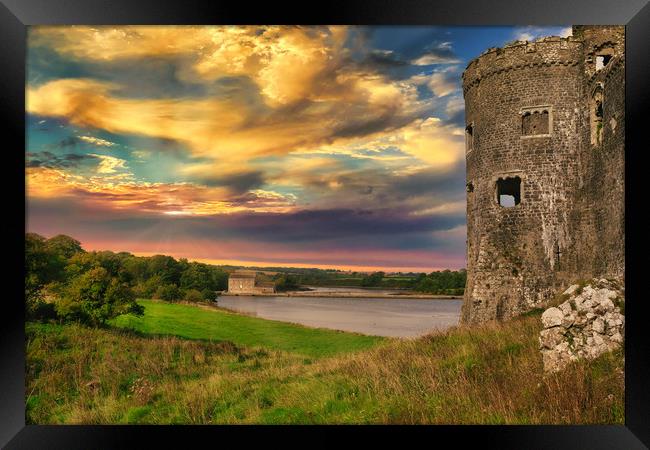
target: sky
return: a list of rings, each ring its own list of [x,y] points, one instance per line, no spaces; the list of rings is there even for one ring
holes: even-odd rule
[[[216,264],[425,272],[466,267],[464,116],[461,75],[469,61],[488,48],[544,36],[570,34],[570,27],[527,27],[193,26],[30,26],[28,36],[26,103],[26,138],[27,230],[49,237],[63,233],[78,239],[86,250],[127,251],[137,255],[163,254]]]

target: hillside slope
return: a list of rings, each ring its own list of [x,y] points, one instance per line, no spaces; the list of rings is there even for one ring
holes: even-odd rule
[[[527,316],[508,322],[465,329],[460,328],[414,340],[386,340],[369,349],[329,356],[308,357],[302,353],[236,345],[229,341],[213,342],[166,336],[149,336],[122,329],[94,329],[73,325],[27,323],[27,423],[189,423],[460,423],[465,424],[624,423],[623,351],[606,354],[593,361],[582,361],[557,374],[544,376],[538,345],[539,316]]]

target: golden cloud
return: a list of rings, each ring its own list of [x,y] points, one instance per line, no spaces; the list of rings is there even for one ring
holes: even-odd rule
[[[99,176],[87,177],[73,175],[57,169],[41,168],[28,168],[26,175],[26,181],[28,198],[60,198],[71,197],[87,206],[103,209],[131,209],[143,212],[177,215],[203,215],[226,214],[244,211],[265,212],[287,212],[293,210],[295,205],[295,196],[272,191],[256,190],[242,196],[233,196],[226,188],[200,186],[190,183],[158,183],[138,182],[118,177],[103,177]]]
[[[255,27],[247,26],[152,26],[96,27],[75,26],[71,27],[35,27],[30,34],[30,44],[37,46],[47,45],[62,53],[76,58],[104,61],[148,57],[176,57],[190,54],[193,60],[191,67],[192,73],[184,76],[195,76],[200,80],[211,81],[224,76],[245,75],[256,81],[262,94],[270,104],[279,105],[310,97],[312,92],[310,88],[320,73],[335,65],[342,52],[347,32],[347,27],[327,27],[309,28],[274,26]]]
[[[424,119],[435,99],[419,100],[417,85],[434,79],[395,80],[349,63],[347,50],[342,47],[348,36],[348,27],[214,27],[156,26],[98,27],[75,26],[71,27],[35,27],[30,30],[30,46],[46,45],[65,55],[82,60],[107,61],[165,56],[190,67],[181,70],[181,76],[197,81],[212,82],[220,77],[237,75],[254,81],[266,105],[257,105],[235,97],[138,99],[121,97],[119,85],[90,79],[60,79],[27,88],[27,112],[34,114],[64,118],[76,125],[101,129],[113,133],[126,133],[174,140],[185,144],[193,156],[208,161],[183,165],[182,174],[207,179],[257,169],[255,158],[275,155],[285,157],[278,163],[263,162],[265,177],[282,186],[296,185],[320,177],[322,183],[335,188],[339,182],[326,174],[340,167],[332,156],[345,155],[358,159],[373,160],[397,170],[424,164],[445,170],[464,157],[462,134],[432,117]],[[105,174],[119,167],[104,159],[100,165]],[[300,158],[308,154],[319,154],[322,158]],[[220,193],[216,198],[227,198],[228,194]],[[387,150],[400,149],[402,154]]]
[[[118,145],[114,143],[100,138],[98,138],[91,136],[87,136],[81,135],[83,136],[79,136],[79,139],[85,142],[101,147],[112,147]]]
[[[100,160],[99,164],[97,168],[97,173],[104,174],[112,174],[117,172],[122,171],[127,169],[125,160],[111,156],[106,155],[92,154],[88,155],[93,156]]]
[[[65,79],[53,81],[27,91],[27,111],[34,114],[63,117],[77,125],[98,128],[114,133],[129,133],[176,140],[187,144],[194,156],[207,157],[219,162],[221,170],[237,167],[256,157],[275,154],[282,155],[304,149],[312,150],[332,142],[355,142],[355,136],[336,137],[337,130],[348,128],[352,122],[344,120],[340,115],[340,110],[354,114],[361,134],[368,123],[385,123],[389,130],[374,131],[375,135],[390,133],[393,119],[400,125],[412,121],[413,110],[420,107],[410,87],[391,84],[376,77],[358,77],[356,98],[327,104],[315,103],[305,107],[297,114],[279,112],[273,119],[256,123],[253,111],[231,99],[127,99],[114,96],[109,92],[116,86],[87,79]]]

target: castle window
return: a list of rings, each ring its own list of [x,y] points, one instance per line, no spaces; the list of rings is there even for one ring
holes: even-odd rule
[[[610,55],[598,55],[600,56],[596,56],[596,70],[600,70],[604,68],[609,62],[612,56]]]
[[[600,70],[607,66],[614,54],[614,50],[611,46],[606,46],[601,48],[596,51],[595,64],[596,71]]]
[[[594,91],[590,103],[590,115],[591,137],[591,144],[596,146],[601,144],[603,131],[603,90],[602,85],[599,84]]]
[[[538,106],[534,106],[520,109],[521,130],[521,138],[531,138],[548,137],[552,134],[553,122],[553,114],[552,107],[548,105],[542,105]]]
[[[514,177],[499,178],[496,183],[496,193],[497,197],[496,199],[498,204],[503,207],[513,207],[521,203],[521,178],[516,176]]]
[[[537,135],[549,135],[549,114],[548,110],[534,110],[532,111],[525,111],[522,116],[522,135],[526,136]]]
[[[465,131],[466,145],[466,152],[468,153],[473,150],[474,140],[474,130],[473,123],[468,125],[467,126]]]

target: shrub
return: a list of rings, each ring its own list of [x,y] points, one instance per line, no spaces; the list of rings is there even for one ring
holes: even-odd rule
[[[154,294],[153,298],[169,301],[178,301],[181,297],[181,293],[178,288],[175,284],[166,284],[158,287]]]
[[[147,296],[147,291],[146,291],[144,283],[139,283],[132,287],[134,294],[137,298],[149,298],[152,296]]]
[[[141,293],[143,298],[155,298],[156,293],[159,288],[163,285],[161,277],[158,275],[154,275],[147,279],[141,286]]]
[[[201,292],[195,289],[190,289],[185,292],[184,300],[192,302],[198,302],[204,300],[203,296]]]
[[[105,324],[109,320],[122,314],[131,313],[138,315],[143,315],[143,307],[136,303],[134,294],[128,285],[120,282],[117,278],[111,277],[103,267],[96,267],[73,279],[67,287],[62,291],[62,298],[55,303],[55,309],[59,317],[65,321],[78,321],[88,325],[99,326]]]
[[[205,289],[201,291],[202,298],[206,301],[215,301],[217,297],[216,292],[212,290],[208,289]]]
[[[27,320],[31,320],[46,321],[52,319],[56,319],[57,316],[54,304],[46,302],[41,299],[34,299],[31,301],[26,303],[26,316]]]

